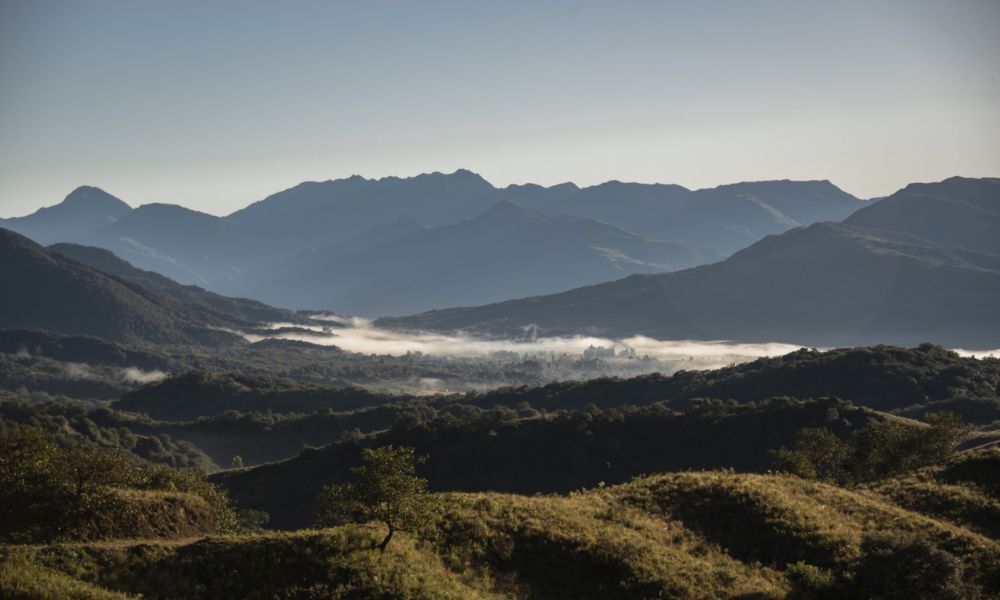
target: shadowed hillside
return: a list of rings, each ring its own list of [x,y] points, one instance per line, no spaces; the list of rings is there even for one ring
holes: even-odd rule
[[[710,403],[680,413],[660,406],[526,417],[515,411],[494,410],[474,419],[461,420],[444,412],[431,421],[422,422],[404,418],[384,433],[307,450],[295,458],[240,471],[219,473],[214,480],[227,489],[240,506],[269,512],[273,527],[296,528],[309,525],[315,513],[315,498],[323,484],[345,481],[350,475],[349,468],[358,465],[359,448],[386,445],[410,446],[435,458],[420,470],[434,490],[490,490],[520,493],[562,493],[603,483],[620,483],[640,474],[676,470],[726,468],[762,472],[775,465],[769,451],[790,443],[801,428],[828,426],[844,435],[877,415],[835,400],[805,403],[785,399],[742,408]]]
[[[15,233],[0,229],[0,276],[5,292],[0,300],[0,328],[38,328],[67,334],[94,336],[116,341],[171,343],[211,342],[232,338],[230,334],[219,332],[215,328],[253,326],[253,322],[222,311],[212,305],[212,297],[193,290],[190,297],[168,284],[149,284],[107,274],[57,253],[50,251]],[[215,301],[227,308],[225,298]]]

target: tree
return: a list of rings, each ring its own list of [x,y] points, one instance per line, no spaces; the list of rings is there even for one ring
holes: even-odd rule
[[[32,539],[46,534],[53,508],[60,505],[61,489],[51,484],[59,478],[61,450],[49,434],[35,427],[19,427],[0,435],[0,539],[19,534],[26,539]]]
[[[844,478],[844,467],[850,452],[850,447],[828,430],[823,428],[807,428],[799,431],[791,448],[782,448],[772,452],[780,469],[807,479],[814,479],[839,482]]]
[[[65,478],[72,487],[77,500],[97,488],[106,487],[136,487],[146,482],[145,473],[119,450],[80,446],[66,451],[63,460],[63,467],[65,471]]]
[[[928,415],[929,426],[917,426],[890,420],[873,420],[854,432],[845,443],[828,430],[821,428],[804,429],[799,432],[794,443],[788,448],[783,447],[772,452],[780,469],[808,479],[819,479],[845,484],[874,481],[912,471],[925,467],[944,463],[954,452],[956,445],[968,430],[958,417],[948,412]]]
[[[426,456],[416,456],[414,448],[386,446],[377,448],[367,448],[362,450],[363,465],[352,469],[356,480],[345,484],[336,484],[325,486],[318,497],[319,507],[318,520],[321,525],[335,525],[353,521],[361,523],[372,521],[378,521],[386,525],[388,533],[377,547],[384,552],[396,531],[417,531],[428,519],[428,503],[427,480],[415,475],[416,465],[426,461]]]
[[[966,579],[962,562],[955,556],[924,539],[884,535],[868,536],[861,545],[862,553],[853,581],[853,597],[866,598],[881,598],[887,600],[908,600],[914,598],[932,598],[945,600],[981,597],[976,586]]]
[[[851,439],[852,455],[847,466],[852,481],[873,481],[944,462],[953,454],[956,444],[968,431],[959,418],[950,413],[936,413],[928,416],[929,427],[917,427],[888,420],[871,422],[854,433]]]

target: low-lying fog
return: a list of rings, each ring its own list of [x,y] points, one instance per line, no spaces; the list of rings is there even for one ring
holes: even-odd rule
[[[269,328],[276,331],[273,335],[241,333],[249,342],[272,338],[303,341],[321,345],[334,345],[346,351],[365,354],[400,356],[410,353],[457,358],[488,358],[496,360],[519,360],[525,357],[560,355],[607,360],[651,359],[660,365],[653,370],[673,371],[679,369],[713,369],[762,357],[782,355],[800,349],[798,345],[779,343],[738,343],[722,341],[663,341],[642,336],[614,339],[586,336],[562,337],[545,337],[527,340],[505,339],[486,339],[463,335],[451,335],[423,332],[407,332],[381,329],[373,326],[370,320],[358,317],[343,317],[332,315],[313,315],[314,320],[331,322],[330,326],[287,323],[272,323]],[[1000,356],[1000,349],[987,351],[956,349],[961,355],[979,357]]]
[[[459,358],[482,358],[518,360],[526,356],[570,355],[576,357],[625,360],[647,357],[661,363],[661,368],[672,366],[676,369],[711,369],[760,357],[781,355],[797,350],[799,346],[777,343],[755,344],[720,342],[678,341],[661,341],[646,337],[638,336],[617,340],[586,336],[562,337],[544,337],[531,340],[497,340],[477,338],[472,336],[386,330],[375,327],[367,319],[324,316],[313,319],[330,321],[332,326],[271,323],[274,334],[241,334],[251,342],[272,338],[303,341],[323,345],[334,345],[347,351],[365,354],[401,356],[410,353]]]

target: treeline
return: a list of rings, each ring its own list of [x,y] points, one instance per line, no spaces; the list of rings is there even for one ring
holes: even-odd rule
[[[283,528],[306,527],[315,509],[314,498],[323,485],[344,482],[358,462],[361,448],[389,445],[415,448],[417,453],[434,457],[419,468],[418,473],[429,480],[432,491],[500,491],[518,493],[562,493],[585,487],[625,482],[640,474],[671,471],[728,468],[746,472],[763,472],[776,466],[771,450],[792,444],[799,430],[809,427],[826,427],[845,437],[873,419],[880,419],[879,414],[836,399],[813,401],[779,398],[743,405],[730,402],[701,401],[680,412],[661,403],[644,406],[627,406],[604,410],[592,405],[580,411],[539,411],[525,404],[517,408],[498,407],[488,410],[455,404],[440,412],[426,405],[401,417],[391,429],[377,434],[349,436],[327,447],[306,449],[296,458],[251,469],[219,473],[211,478],[228,489],[240,505],[271,513],[273,525]]]
[[[538,387],[505,388],[462,400],[467,403],[490,406],[525,401],[540,409],[578,408],[587,404],[608,407],[626,404],[645,404],[662,401],[679,407],[696,398],[732,399],[742,403],[780,396],[803,398],[837,397],[849,400],[855,404],[884,411],[906,411],[915,406],[926,412],[945,410],[955,412],[969,422],[983,424],[1000,419],[1000,358],[973,359],[931,344],[924,344],[912,349],[889,346],[858,347],[823,351],[804,349],[781,356],[761,359],[720,369],[677,372],[669,376],[654,374],[626,380],[600,379],[582,382],[561,382]],[[970,401],[978,401],[976,408],[969,405]]]
[[[56,443],[64,447],[84,447],[110,449],[126,452],[139,461],[204,472],[215,471],[216,467],[211,458],[190,441],[172,438],[168,433],[155,431],[143,433],[129,427],[126,421],[112,421],[100,418],[108,412],[82,402],[66,398],[48,398],[44,400],[4,399],[0,394],[0,434],[4,434],[25,426],[37,428],[52,436]]]
[[[6,396],[23,402],[0,412],[0,418],[23,423],[33,420],[53,432],[64,426],[105,445],[120,445],[145,459],[181,467],[227,468],[238,455],[245,466],[296,456],[304,445],[321,446],[337,441],[346,435],[356,436],[385,430],[397,423],[438,421],[475,427],[492,413],[514,410],[524,416],[581,411],[590,405],[604,410],[628,405],[645,406],[656,404],[681,412],[706,404],[705,398],[720,399],[728,404],[752,404],[778,395],[796,398],[840,397],[858,406],[873,407],[920,420],[935,412],[949,411],[985,431],[1000,424],[1000,401],[996,393],[1000,375],[1000,360],[966,358],[932,345],[909,349],[884,346],[818,352],[807,350],[710,371],[681,371],[669,377],[657,374],[627,379],[608,378],[534,386],[506,387],[483,393],[417,395],[395,394],[348,386],[331,386],[279,377],[252,369],[236,374],[200,370],[186,372],[132,391],[111,405],[94,405],[83,414],[80,404],[61,409],[59,400],[43,392],[22,392]],[[390,358],[397,363],[424,361],[424,356]],[[62,341],[43,338],[42,342],[51,345]],[[384,361],[380,357],[371,359],[373,366]],[[113,355],[114,345],[104,349]]]
[[[799,398],[841,397],[858,405],[885,411],[914,411],[915,406],[926,412],[950,410],[969,422],[983,424],[1000,418],[1000,358],[974,359],[928,344],[911,349],[888,346],[866,347],[820,351],[805,349],[779,357],[765,358],[716,370],[679,371],[669,376],[654,374],[627,379],[607,378],[533,386],[503,387],[488,392],[441,395],[424,398],[434,402],[453,402],[490,408],[496,405],[513,406],[525,402],[538,409],[575,410],[591,404],[604,408],[665,402],[680,409],[696,398],[732,399],[743,404],[782,395]],[[414,398],[348,388],[311,385],[272,377],[223,374],[188,373],[128,394],[118,406],[123,409],[144,412],[158,419],[184,420],[234,410],[242,412],[270,410],[274,412],[298,412],[328,408],[338,411]]]

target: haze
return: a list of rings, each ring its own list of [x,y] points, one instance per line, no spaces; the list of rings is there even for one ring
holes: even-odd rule
[[[221,215],[296,183],[358,174],[373,177],[470,168],[498,185],[519,182],[591,184],[610,179],[677,183],[691,187],[770,178],[828,179],[864,198],[888,194],[910,181],[995,174],[1000,164],[1000,83],[995,66],[1000,54],[1000,5],[993,1],[935,2],[727,2],[628,3],[559,2],[510,4],[452,2],[418,3],[241,2],[181,3],[41,1],[0,3],[0,216],[20,215],[57,202],[78,184],[94,184],[133,203],[170,202]]]
[[[562,354],[581,356],[589,348],[614,349],[617,354],[631,350],[639,357],[647,356],[662,361],[655,370],[670,371],[678,369],[711,369],[768,356],[778,356],[799,350],[801,346],[783,343],[741,343],[725,341],[658,340],[643,336],[613,339],[590,336],[548,337],[526,337],[522,339],[488,339],[468,335],[399,331],[377,328],[368,319],[313,315],[315,319],[333,322],[339,326],[324,332],[322,327],[288,323],[275,323],[270,326],[276,330],[293,327],[301,331],[281,331],[272,335],[239,333],[249,341],[256,342],[265,339],[281,339],[303,341],[320,345],[334,345],[348,351],[366,354],[401,356],[412,352],[447,357],[488,357],[496,353],[516,353],[521,355]],[[960,355],[983,358],[1000,356],[1000,350],[973,350],[955,349]]]

